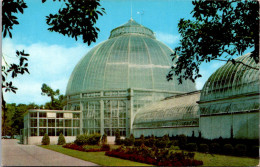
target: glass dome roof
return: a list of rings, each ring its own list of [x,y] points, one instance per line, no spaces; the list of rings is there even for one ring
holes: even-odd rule
[[[170,55],[174,52],[164,44],[156,40],[152,31],[131,19],[127,23],[112,30],[109,39],[98,45],[88,52],[78,63],[71,74],[67,87],[66,94],[70,95],[89,91],[114,90],[119,90],[131,88],[133,89],[137,89],[179,92],[187,92],[195,90],[195,84],[188,80],[179,86],[177,79],[169,82],[166,80],[166,76],[170,68],[172,63]]]
[[[242,63],[236,63],[235,65],[231,62],[226,63],[226,64],[219,68],[216,72],[212,74],[205,84],[202,90],[201,97],[200,101],[205,101],[209,100],[220,99],[243,94],[254,93],[258,93],[259,91],[259,70],[254,69],[246,66],[242,64],[250,65],[248,66],[259,68],[259,65],[255,63],[254,59],[250,56],[250,52],[249,54],[244,55],[237,58],[236,61]]]

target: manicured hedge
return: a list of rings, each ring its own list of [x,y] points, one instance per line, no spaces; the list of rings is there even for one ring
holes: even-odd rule
[[[83,145],[98,145],[100,141],[101,135],[99,134],[94,134],[90,135],[86,134],[81,134],[83,135],[79,135],[77,136],[75,141],[73,142],[76,144],[80,146]]]

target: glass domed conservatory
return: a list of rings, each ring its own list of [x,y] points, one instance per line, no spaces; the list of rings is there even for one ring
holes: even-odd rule
[[[234,60],[238,63],[228,62],[211,75],[201,91],[196,91],[174,96],[141,108],[138,111],[134,119],[133,128],[134,135],[138,137],[142,134],[146,136],[153,135],[157,136],[162,136],[166,134],[173,135],[177,135],[184,134],[188,136],[198,136],[199,134],[204,138],[211,139],[215,139],[220,137],[225,138],[250,139],[259,139],[259,71],[256,69],[260,67],[248,53]]]
[[[82,133],[105,133],[109,136],[114,136],[116,129],[120,130],[121,135],[128,135],[131,133],[134,116],[139,108],[149,103],[163,99],[163,98],[195,90],[195,84],[189,81],[185,82],[179,86],[177,79],[170,82],[166,81],[166,76],[171,66],[172,62],[170,56],[174,52],[164,44],[156,40],[153,31],[139,24],[132,19],[127,22],[127,23],[112,30],[109,39],[98,45],[88,52],[79,62],[74,69],[71,75],[66,89],[67,103],[65,109],[70,110],[81,110],[83,115]]]
[[[200,127],[202,135],[206,138],[212,139],[220,136],[224,138],[228,138],[232,136],[235,138],[242,138],[255,139],[259,138],[259,69],[259,64],[256,64],[254,59],[250,55],[250,53],[236,58],[236,62],[235,66],[231,61],[221,67],[214,73],[211,76],[207,81],[202,89],[199,103],[200,113]]]

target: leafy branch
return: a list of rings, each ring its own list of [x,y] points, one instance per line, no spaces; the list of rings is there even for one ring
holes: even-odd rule
[[[194,19],[190,20],[180,19],[178,26],[178,30],[181,35],[180,45],[175,48],[175,53],[172,55],[174,64],[168,74],[166,79],[171,80],[176,75],[180,84],[183,79],[191,79],[194,83],[196,79],[202,76],[199,70],[199,66],[204,62],[208,63],[213,60],[219,60],[219,58],[228,55],[229,57],[242,55],[248,48],[254,49],[251,54],[251,56],[257,64],[259,61],[259,6],[259,1],[237,1],[233,0],[227,1],[216,1],[196,0],[192,2],[194,6],[192,13]],[[227,60],[236,63],[240,63],[246,66],[248,66],[241,62],[237,62],[232,59]],[[258,68],[251,68],[256,70]],[[177,55],[179,59],[176,59]]]

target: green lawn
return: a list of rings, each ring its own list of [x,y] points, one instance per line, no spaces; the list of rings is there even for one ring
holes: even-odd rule
[[[46,146],[41,146],[41,147],[55,151],[71,156],[77,158],[88,161],[104,166],[152,166],[147,164],[146,164],[122,159],[105,156],[105,152],[83,152],[75,150],[64,148],[62,146],[58,145],[44,145]]]
[[[196,152],[195,155],[194,159],[201,160],[203,161],[205,167],[206,166],[256,166],[259,164],[259,160],[260,159],[256,158],[241,157],[229,156],[213,154],[207,154]]]
[[[50,145],[46,146],[41,146],[41,147],[56,151],[64,154],[84,160],[88,161],[104,166],[150,166],[150,165],[142,163],[135,162],[121,159],[105,156],[105,152],[83,152],[70,149],[63,148],[62,146],[54,145]],[[202,160],[204,164],[204,166],[257,166],[259,163],[259,159],[257,158],[240,157],[230,156],[211,154],[206,154],[197,152],[195,153],[195,157],[194,159],[198,160]],[[115,147],[119,147],[117,146],[112,146]]]

